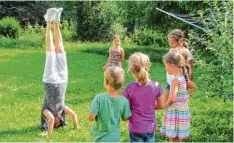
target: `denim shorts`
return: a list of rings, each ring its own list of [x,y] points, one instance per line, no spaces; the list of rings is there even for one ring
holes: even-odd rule
[[[167,82],[166,91],[170,91],[170,86]]]
[[[139,133],[129,132],[130,138],[130,142],[154,142],[155,140],[155,132],[151,133]]]

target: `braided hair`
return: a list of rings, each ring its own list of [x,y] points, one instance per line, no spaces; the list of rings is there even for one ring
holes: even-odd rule
[[[169,53],[165,55],[163,59],[166,63],[173,64],[177,66],[182,69],[183,73],[184,76],[186,81],[186,86],[188,90],[188,76],[189,68],[187,63],[186,65],[186,61],[182,54],[179,52],[171,52],[173,53]]]

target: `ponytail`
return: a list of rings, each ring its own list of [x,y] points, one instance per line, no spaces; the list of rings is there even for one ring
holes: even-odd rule
[[[188,71],[189,73],[188,68],[189,68],[188,65],[186,65],[182,67],[184,78],[185,76],[186,83],[186,87],[188,91]]]
[[[134,75],[134,77],[139,84],[139,85],[143,86],[141,85],[146,85],[149,80],[150,80],[149,77],[149,72],[151,65],[151,63],[149,57],[147,55],[140,53],[136,53],[132,54],[129,58],[129,70],[135,71],[134,72],[135,77]]]
[[[142,67],[139,72],[138,74],[137,72],[137,80],[140,85],[144,85],[147,84],[148,80],[149,80],[149,76],[148,71],[146,71],[145,67]]]

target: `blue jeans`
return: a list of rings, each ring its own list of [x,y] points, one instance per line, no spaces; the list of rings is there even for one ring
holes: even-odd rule
[[[130,142],[154,142],[155,138],[155,132],[151,133],[139,133],[129,132],[130,136]]]

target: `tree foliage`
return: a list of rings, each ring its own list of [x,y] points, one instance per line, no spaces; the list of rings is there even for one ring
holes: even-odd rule
[[[201,18],[200,18],[205,26],[205,33],[197,33],[194,31],[190,31],[189,34],[190,40],[193,47],[197,47],[195,49],[197,64],[199,66],[203,69],[200,75],[199,79],[203,81],[203,85],[200,85],[200,89],[203,89],[203,93],[212,96],[219,96],[225,99],[232,98],[233,94],[232,90],[233,84],[232,73],[233,75],[233,57],[232,53],[233,43],[233,18],[232,20],[233,12],[233,2],[227,2],[224,1],[220,2],[213,2],[209,4],[210,6],[209,8],[201,10],[200,13],[203,13]]]

